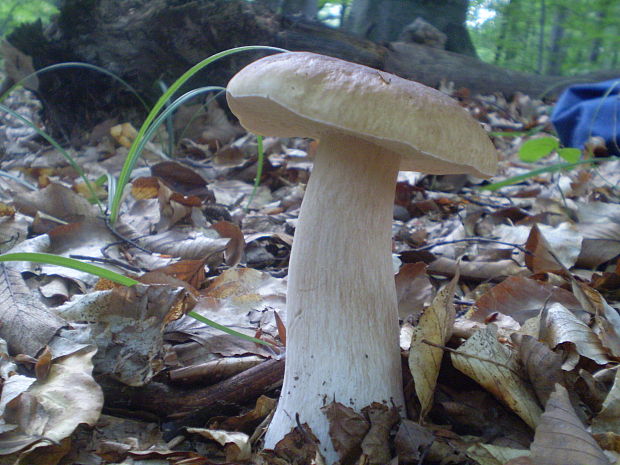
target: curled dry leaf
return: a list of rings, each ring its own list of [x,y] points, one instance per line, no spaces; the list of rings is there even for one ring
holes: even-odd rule
[[[230,432],[221,430],[198,428],[186,428],[187,432],[197,434],[217,442],[225,448],[226,460],[227,462],[238,461],[245,461],[251,458],[251,446],[249,441],[249,437],[247,434],[238,432]]]
[[[399,421],[399,415],[398,410],[376,402],[362,409],[362,411],[368,418],[370,422],[370,428],[363,440],[361,445],[363,454],[367,457],[367,464],[372,465],[382,465],[390,462],[391,456],[389,441],[390,430]]]
[[[604,347],[609,350],[612,355],[616,357],[620,357],[620,316],[616,310],[610,306],[599,292],[591,287],[572,278],[571,280],[573,292],[585,310],[594,315],[594,324],[592,329],[599,338]]]
[[[211,428],[223,429],[229,431],[244,431],[248,432],[252,430],[265,418],[272,412],[276,405],[276,400],[270,398],[262,395],[256,400],[255,406],[253,409],[239,416],[225,417],[216,421],[217,426],[210,424]],[[216,420],[215,418],[210,423]]]
[[[542,412],[532,388],[526,382],[517,359],[509,348],[499,342],[496,337],[496,330],[492,324],[486,328],[478,331],[460,347],[457,352],[451,354],[452,362],[457,369],[476,381],[523,419],[530,427],[535,428]]]
[[[546,317],[541,316],[541,335],[550,347],[554,348],[563,343],[570,343],[574,345],[579,355],[589,358],[599,364],[604,364],[609,362],[607,351],[602,345],[599,339],[590,328],[565,307],[559,303],[554,303],[547,310]]]
[[[245,240],[244,235],[240,228],[233,223],[226,221],[219,221],[212,226],[214,230],[218,232],[221,237],[230,239],[226,247],[225,254],[226,264],[231,267],[236,266],[240,261],[243,255],[245,248]]]
[[[541,405],[545,405],[550,395],[555,388],[556,383],[563,384],[563,377],[561,368],[562,364],[562,356],[554,352],[545,344],[528,335],[523,335],[518,343],[519,356],[539,401]],[[513,342],[516,342],[517,337],[513,334]]]
[[[306,422],[297,426],[275,445],[274,450],[277,456],[288,461],[287,463],[303,465],[302,464],[320,463],[324,463],[319,450],[319,442]]]
[[[554,228],[548,226],[535,224],[531,229],[530,233],[525,245],[526,250],[531,253],[525,255],[525,262],[529,269],[535,273],[549,271],[566,271],[566,269],[572,267],[576,262],[580,252],[582,239],[575,227],[569,223],[561,223],[558,227]],[[545,233],[541,232],[541,228]]]
[[[341,464],[352,464],[362,453],[361,443],[370,428],[370,422],[362,415],[351,408],[337,402],[332,402],[321,409],[328,419],[329,425],[329,435],[335,450],[339,456]]]
[[[611,465],[603,451],[586,429],[577,416],[570,402],[568,394],[565,388],[558,384],[550,397],[535,433],[535,437],[531,447],[531,458],[536,465]]]
[[[615,378],[612,387],[604,401],[601,411],[596,415],[592,421],[591,429],[593,433],[620,432],[620,370],[617,368]]]
[[[423,419],[430,410],[432,406],[433,395],[443,356],[443,349],[429,345],[425,341],[438,345],[444,345],[450,337],[455,318],[455,311],[453,301],[455,290],[459,277],[458,272],[450,283],[438,292],[430,307],[425,310],[419,320],[418,325],[414,327],[408,359],[409,367],[415,383],[415,390],[421,405],[420,419]]]
[[[426,271],[427,265],[421,261],[416,263],[408,263],[402,266],[396,275],[395,279],[398,302],[398,309],[400,318],[404,320],[410,315],[418,316],[424,307],[430,303],[434,290]]]

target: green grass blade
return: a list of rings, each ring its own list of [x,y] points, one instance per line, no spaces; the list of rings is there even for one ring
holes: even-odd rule
[[[257,50],[270,51],[285,52],[286,50],[280,48],[264,46],[245,46],[231,49],[215,54],[205,59],[193,66],[171,85],[168,89],[159,99],[147,116],[139,131],[137,136],[128,153],[126,163],[127,166],[135,165],[135,159],[138,155],[137,150],[147,131],[161,110],[182,85],[202,69],[215,61],[232,54],[248,51],[259,51]],[[131,171],[123,169],[118,180],[118,187],[115,193],[112,203],[112,208],[110,212],[110,220],[112,224],[116,221],[118,215],[124,189],[130,177]]]
[[[539,175],[541,174],[560,171],[566,169],[568,170],[580,165],[591,164],[597,164],[609,161],[619,160],[620,157],[614,157],[596,158],[581,160],[574,163],[560,163],[540,168],[496,183],[476,187],[477,190],[485,190],[494,191],[506,186],[518,183]]]
[[[85,272],[127,286],[132,286],[140,282],[115,272],[101,267],[69,258],[45,253],[9,253],[0,255],[0,262],[9,261],[24,261],[54,265],[65,267]]]
[[[169,116],[181,105],[190,100],[202,94],[206,94],[214,92],[220,93],[225,92],[225,88],[217,86],[208,86],[204,87],[198,88],[184,94],[168,106],[153,122],[145,133],[136,150],[136,155],[133,159],[133,163],[130,163],[126,160],[122,170],[129,169],[129,174],[132,172],[139,157],[147,143],[149,142],[156,131],[163,122],[169,120]]]
[[[264,154],[263,141],[263,137],[257,134],[257,150],[258,154],[257,165],[257,171],[254,183],[253,189],[249,198],[247,204],[245,208],[246,212],[249,208],[258,190],[262,176],[263,168]]]
[[[194,311],[190,311],[187,315],[193,318],[214,328],[224,332],[231,335],[235,336],[248,341],[268,346],[273,348],[273,344],[247,335],[229,328],[200,315]]]
[[[0,103],[0,110],[4,111],[9,114],[18,119],[38,133],[43,138],[57,150],[60,152],[74,170],[75,170],[85,183],[92,197],[97,204],[101,212],[104,213],[104,207],[98,199],[97,195],[93,186],[86,176],[84,172],[71,155],[66,151],[50,136],[45,132],[39,128],[31,121],[4,105]]]

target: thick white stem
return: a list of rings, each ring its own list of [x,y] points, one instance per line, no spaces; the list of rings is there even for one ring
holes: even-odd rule
[[[290,263],[287,302],[287,348],[285,378],[279,403],[266,437],[266,446],[271,447],[295,426],[297,413],[301,423],[307,423],[321,442],[321,449],[330,464],[337,459],[328,435],[328,423],[320,408],[334,400],[358,410],[374,402],[404,407],[398,339],[397,304],[391,257],[391,230],[395,184],[400,158],[392,152],[383,152],[374,145],[341,135],[322,138],[299,216]]]

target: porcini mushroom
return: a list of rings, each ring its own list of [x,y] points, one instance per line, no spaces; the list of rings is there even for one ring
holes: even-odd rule
[[[481,177],[493,175],[498,159],[494,147],[480,125],[451,98],[424,85],[367,67],[325,56],[304,52],[289,52],[266,57],[248,65],[233,77],[227,88],[227,98],[230,108],[246,129],[260,135],[286,137],[298,136],[319,139],[319,145],[297,223],[289,268],[287,303],[287,347],[285,375],[278,406],[266,436],[266,447],[272,447],[299,422],[308,424],[321,443],[321,449],[329,463],[337,460],[329,436],[327,419],[319,408],[334,400],[358,410],[374,402],[398,406],[404,414],[396,295],[391,256],[391,227],[396,178],[399,170],[413,170],[433,174],[467,173]]]

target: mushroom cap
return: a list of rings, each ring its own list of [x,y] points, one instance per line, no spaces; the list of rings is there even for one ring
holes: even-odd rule
[[[467,173],[487,178],[496,172],[497,152],[483,128],[456,102],[445,94],[416,82],[361,65],[330,57],[307,52],[287,52],[262,58],[245,67],[230,80],[227,89],[227,100],[231,110],[247,130],[264,136],[320,138],[338,133],[360,138],[401,156],[400,170],[420,171],[431,174]]]

